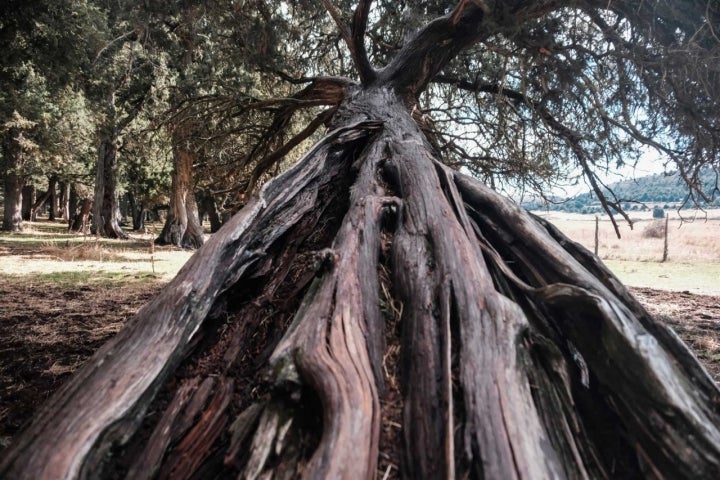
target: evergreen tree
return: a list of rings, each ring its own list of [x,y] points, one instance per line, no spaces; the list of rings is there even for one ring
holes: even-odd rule
[[[61,155],[56,142],[56,123],[67,113],[62,110],[69,91],[78,91],[78,84],[90,62],[90,56],[100,37],[97,27],[100,16],[96,7],[84,0],[36,1],[29,2],[10,0],[0,5],[0,122],[3,138],[3,168],[5,184],[5,212],[2,230],[18,231],[21,223],[20,209],[22,188],[26,180],[43,168],[40,164]]]

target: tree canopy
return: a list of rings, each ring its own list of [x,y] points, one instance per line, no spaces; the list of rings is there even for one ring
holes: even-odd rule
[[[34,131],[24,136],[26,149],[39,144],[25,175],[63,169],[45,166],[48,157],[76,164],[79,154],[51,138],[59,132],[48,132],[87,95],[85,124],[101,132],[113,115],[122,123],[124,109],[144,109],[144,130],[192,121],[192,149],[197,152],[195,185],[235,212],[257,185],[298,158],[289,152],[318,132],[340,102],[339,90],[352,78],[366,83],[395,74],[392,60],[407,53],[407,42],[421,28],[455,9],[446,2],[369,2],[363,18],[351,17],[352,3],[291,1],[181,2],[176,4],[76,1],[68,2],[6,2],[3,8],[2,109],[7,132],[15,111]],[[549,194],[555,185],[585,181],[608,212],[622,211],[621,201],[603,186],[604,173],[635,163],[641,154],[654,151],[668,172],[679,171],[693,199],[710,204],[717,191],[698,180],[703,167],[717,171],[717,4],[702,0],[679,3],[668,1],[579,1],[471,2],[471,9],[488,12],[455,27],[468,29],[464,43],[451,42],[442,57],[425,66],[434,70],[407,91],[419,120],[443,162],[466,171],[501,191]],[[87,149],[94,144],[86,130],[76,135]],[[359,28],[364,33],[357,39],[351,34]],[[61,100],[69,93],[77,100]]]
[[[717,172],[718,52],[718,5],[702,0],[694,2],[646,1],[469,2],[485,14],[452,27],[469,29],[462,41],[448,40],[439,53],[447,55],[421,67],[434,70],[407,86],[409,101],[416,103],[417,115],[445,163],[464,168],[490,185],[511,191],[528,187],[533,191],[548,192],[554,184],[582,175],[608,212],[623,211],[617,199],[602,186],[602,172],[633,164],[646,149],[655,150],[668,171],[678,170],[694,197],[707,201],[717,194],[716,184],[707,190],[698,177],[705,166]],[[391,60],[413,54],[403,42],[434,17],[450,13],[454,6],[443,2],[374,2],[363,20],[343,16],[351,7],[343,4],[329,9],[343,26],[335,37],[354,41],[350,57],[360,56],[354,76],[367,84],[393,75],[404,81]],[[347,75],[347,50],[338,50],[326,71],[332,75]],[[289,72],[298,81],[313,71],[295,68]],[[350,33],[355,28],[367,29],[363,38],[353,40]],[[426,28],[442,28],[439,21],[430,23]],[[312,51],[323,50],[309,43]]]
[[[586,1],[473,3],[472,8],[488,13],[452,28],[468,28],[462,41],[451,41],[440,57],[422,67],[434,69],[407,89],[408,101],[415,105],[416,116],[446,164],[461,167],[496,188],[546,193],[559,183],[585,180],[609,213],[623,210],[619,200],[603,186],[602,173],[635,163],[641,154],[653,149],[668,172],[678,170],[693,198],[710,203],[718,188],[707,189],[698,177],[704,167],[717,171],[717,38],[718,6],[702,0],[679,5],[675,2],[594,2]],[[318,2],[279,2],[276,9],[263,2],[237,2],[232,9],[206,7],[207,27],[217,33],[225,27],[232,45],[219,38],[213,42],[217,56],[213,58],[216,72],[230,73],[236,83],[185,98],[180,111],[204,118],[216,118],[211,138],[236,138],[231,169],[244,173],[233,184],[250,187],[324,122],[342,98],[337,92],[349,78],[368,84],[395,75],[402,82],[402,72],[395,71],[392,60],[411,54],[406,43],[422,25],[443,28],[432,19],[452,12],[455,6],[442,2],[370,2],[364,17],[350,17],[351,4],[324,2],[331,15],[326,15]],[[303,121],[291,123],[292,117],[306,111]],[[359,28],[365,33],[358,39],[351,34]],[[336,28],[329,23],[330,16],[342,27]],[[356,46],[347,50],[345,40]],[[230,64],[230,70],[216,67]]]

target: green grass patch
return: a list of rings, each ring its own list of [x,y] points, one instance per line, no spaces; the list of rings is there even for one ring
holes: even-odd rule
[[[56,234],[40,234],[36,232],[32,232],[26,233],[25,232],[18,234],[4,234],[0,235],[0,245],[10,249],[18,248],[27,249],[41,249],[46,247],[67,248],[82,246],[91,247],[100,247],[121,252],[132,250],[147,250],[150,244],[150,240],[138,239],[123,240],[100,238],[75,234],[62,233]]]
[[[130,284],[138,284],[151,283],[160,280],[160,275],[147,271],[127,273],[119,272],[78,270],[80,271],[60,271],[45,273],[35,273],[20,275],[0,275],[0,281],[10,283],[16,286],[22,284],[32,287],[33,285],[50,283],[58,287],[71,288],[76,288],[82,286],[105,286],[109,287]]]

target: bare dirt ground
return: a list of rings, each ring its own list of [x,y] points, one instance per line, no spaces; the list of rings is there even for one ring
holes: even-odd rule
[[[671,326],[692,349],[717,383],[720,383],[720,296],[695,295],[687,291],[679,292],[671,292],[646,288],[635,288],[631,291],[647,309],[660,320]]]
[[[11,439],[31,417],[44,400],[53,392],[87,359],[107,340],[116,333],[131,316],[159,290],[161,283],[147,283],[111,286],[106,284],[74,286],[39,283],[30,291],[27,284],[8,283],[0,286],[0,381],[0,449],[5,448]]]

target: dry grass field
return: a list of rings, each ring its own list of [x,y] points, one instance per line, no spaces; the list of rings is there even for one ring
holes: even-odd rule
[[[63,277],[84,276],[101,276],[144,275],[167,281],[171,279],[192,253],[171,247],[157,247],[152,245],[152,241],[157,235],[132,232],[130,241],[97,238],[92,236],[67,233],[65,224],[57,222],[41,221],[37,222],[24,222],[22,234],[0,234],[0,274],[18,277],[17,281],[36,275],[51,275],[61,282]]]
[[[720,210],[708,210],[706,216],[701,212],[696,214],[684,212],[681,218],[676,211],[669,211],[668,248],[668,260],[662,263],[664,238],[648,238],[645,232],[660,223],[664,229],[664,220],[653,220],[650,212],[633,212],[631,216],[635,224],[632,229],[622,219],[618,219],[621,238],[617,237],[608,216],[600,216],[598,254],[613,272],[626,284],[638,287],[646,287],[713,295],[720,295]],[[593,251],[595,234],[595,216],[554,212],[548,213],[534,212],[551,222],[572,239]]]

